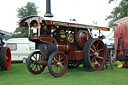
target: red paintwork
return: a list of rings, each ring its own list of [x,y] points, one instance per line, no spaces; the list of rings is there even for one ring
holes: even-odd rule
[[[41,21],[44,20],[42,17],[36,16],[30,16],[25,18],[20,22],[20,26],[22,26],[32,23],[30,22],[34,20],[37,21],[39,23],[43,22]]]
[[[76,50],[76,46],[71,44],[66,44],[63,42],[57,42],[57,51],[61,51],[65,53],[65,52],[70,51],[75,51]]]
[[[84,47],[84,43],[90,38],[89,32],[86,30],[79,30],[76,36],[77,39],[76,40],[79,46],[82,48]]]
[[[67,47],[65,43],[61,42],[57,42],[57,51],[61,51],[65,53],[67,51]]]
[[[84,28],[88,29],[87,28],[89,29],[102,30],[106,31],[110,31],[110,28],[105,27],[101,27],[88,25],[81,24],[73,23],[63,22],[59,21],[47,20],[46,19],[46,24],[49,25],[53,25],[64,26],[68,27],[81,28],[86,29]]]
[[[47,37],[40,37],[40,41],[43,42],[47,43],[52,44],[53,40],[56,44],[56,42],[55,38]]]
[[[126,17],[124,18],[119,20],[114,23],[115,27],[114,32],[114,36],[115,40],[114,38],[115,46],[115,52],[116,52],[118,45],[118,41],[119,35],[121,35],[123,43],[125,49],[128,49],[128,17]],[[121,46],[119,46],[119,49],[121,49]]]
[[[76,60],[82,60],[83,58],[83,51],[81,50],[77,50],[76,52],[75,50],[76,56]]]
[[[82,60],[83,58],[83,51],[81,50],[77,51],[79,50],[75,51],[70,51],[70,52],[67,56],[69,61],[70,60]]]
[[[31,23],[31,21],[36,20],[34,21],[38,22],[39,25],[42,21],[45,21],[46,25],[56,25],[60,26],[71,27],[77,28],[88,29],[86,28],[91,29],[100,30],[109,31],[110,31],[110,28],[104,27],[94,26],[81,24],[75,23],[64,22],[60,21],[46,20],[43,18],[39,16],[32,16],[28,17],[24,19],[20,22],[20,26],[24,26],[27,25]]]
[[[89,69],[100,70],[103,68],[106,58],[106,54],[104,44],[100,39],[93,39],[92,33],[91,33],[93,29],[95,30],[99,30],[99,37],[100,35],[100,30],[109,31],[110,29],[106,27],[93,26],[89,25],[75,23],[65,22],[60,21],[46,20],[41,17],[37,16],[31,16],[26,18],[21,21],[20,26],[22,26],[27,25],[29,29],[29,40],[35,42],[36,42],[36,48],[39,48],[40,52],[42,55],[42,57],[47,61],[41,62],[42,60],[35,62],[37,66],[39,64],[43,65],[47,65],[48,62],[48,68],[50,73],[54,76],[62,76],[62,75],[65,71],[67,68],[68,62],[69,60],[69,64],[74,64],[70,66],[76,67],[80,64],[87,64],[86,68],[87,67]],[[34,33],[33,25],[34,27],[36,26],[37,28],[37,32]],[[28,68],[31,68],[30,67],[30,63],[28,63]],[[58,69],[62,70],[61,71],[60,75]],[[64,66],[64,70],[61,68],[63,68],[62,65]],[[30,55],[29,59],[31,57]],[[32,72],[30,69],[30,72]],[[84,50],[84,54],[83,52]],[[56,67],[56,71],[55,69]]]
[[[7,70],[10,69],[11,65],[11,52],[10,48],[7,48],[5,55],[6,55],[6,60],[5,58],[6,66]]]
[[[69,55],[67,55],[69,61],[70,60],[75,60],[75,51],[70,51]]]

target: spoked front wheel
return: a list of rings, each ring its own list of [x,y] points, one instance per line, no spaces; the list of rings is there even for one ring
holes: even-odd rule
[[[66,56],[63,52],[59,51],[55,51],[57,52],[53,52],[50,56],[48,62],[48,67],[50,74],[54,76],[55,77],[60,77],[60,76],[64,75],[64,74],[66,71],[68,65],[68,61]]]
[[[45,67],[45,65],[41,65],[41,62],[44,61],[44,60],[41,55],[40,51],[35,51],[33,52],[28,56],[27,61],[27,67],[30,72],[34,74],[38,74],[44,71]]]

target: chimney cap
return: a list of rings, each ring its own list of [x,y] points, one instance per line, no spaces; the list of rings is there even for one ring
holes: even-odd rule
[[[45,13],[44,17],[53,17],[52,13]]]

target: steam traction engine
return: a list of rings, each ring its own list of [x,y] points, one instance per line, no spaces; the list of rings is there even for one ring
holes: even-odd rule
[[[1,37],[5,34],[1,33],[0,34],[0,64],[1,70],[6,70],[10,69],[11,65],[11,52],[9,48],[7,47],[3,47],[4,43],[2,40],[2,38]]]
[[[24,26],[28,27],[29,31],[29,40],[35,42],[36,44],[36,48],[40,50],[39,51],[35,51],[31,53],[27,59],[27,67],[30,72],[36,74],[42,73],[46,66],[48,66],[49,71],[53,76],[58,77],[62,76],[65,72],[67,68],[76,68],[81,64],[83,64],[88,70],[92,71],[97,70],[101,70],[104,66],[106,58],[106,49],[104,44],[100,38],[102,37],[100,35],[99,38],[93,38],[91,33],[92,31],[92,29],[99,30],[99,31],[102,30],[109,31],[109,28],[100,27],[87,25],[71,23],[56,21],[49,20],[45,20],[41,17],[37,16],[31,16],[24,19],[20,22],[20,26]]]

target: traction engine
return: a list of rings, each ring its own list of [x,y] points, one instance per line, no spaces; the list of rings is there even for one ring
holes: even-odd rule
[[[3,47],[4,43],[2,40],[2,35],[3,37],[4,33],[0,33],[0,66],[2,71],[10,69],[11,65],[11,53],[10,48],[6,47]]]
[[[67,68],[76,68],[81,64],[85,65],[83,67],[87,68],[90,71],[98,71],[103,69],[106,59],[106,48],[103,42],[100,38],[102,38],[102,36],[100,36],[97,38],[93,38],[92,31],[93,30],[97,30],[102,31],[100,30],[109,31],[109,28],[94,26],[81,24],[65,22],[49,20],[45,20],[45,19],[39,16],[31,16],[27,17],[20,22],[20,26],[24,26],[28,28],[29,32],[29,33],[28,37],[30,41],[32,41],[36,43],[36,49],[40,49],[38,50],[33,52],[28,56],[27,61],[27,67],[30,72],[34,74],[38,74],[44,71],[45,67],[48,66],[48,69],[52,76],[58,77],[62,76],[65,73]]]

